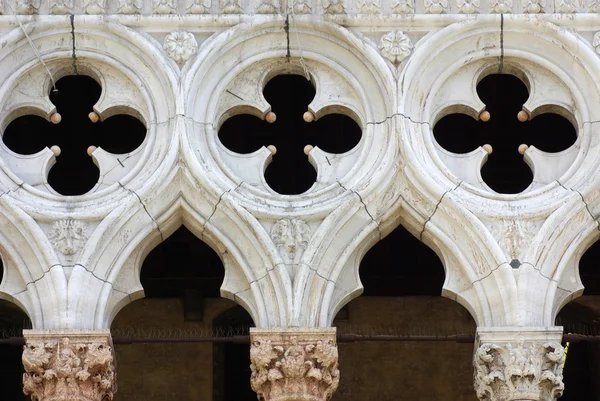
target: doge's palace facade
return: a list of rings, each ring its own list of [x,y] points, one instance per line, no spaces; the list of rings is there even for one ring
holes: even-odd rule
[[[51,96],[57,81],[72,74],[90,76],[102,88],[89,119],[101,122],[122,114],[139,120],[147,132],[138,147],[123,155],[95,146],[87,149],[99,171],[98,181],[86,193],[67,197],[49,183],[49,172],[62,153],[59,145],[26,155],[0,143],[0,251],[4,267],[0,296],[25,310],[34,328],[24,332],[24,391],[38,401],[111,400],[118,371],[113,359],[110,324],[121,308],[143,296],[139,270],[147,254],[183,224],[218,253],[226,269],[221,294],[246,308],[256,325],[251,332],[252,388],[266,401],[330,399],[341,379],[333,318],[342,307],[363,292],[357,268],[367,250],[401,224],[442,258],[446,275],[442,294],[466,307],[478,325],[473,358],[475,391],[479,400],[554,400],[562,394],[563,328],[553,325],[560,308],[584,292],[578,269],[581,254],[599,237],[600,191],[600,4],[595,0],[240,0],[0,0],[0,120],[3,131],[17,118],[31,114],[46,120],[49,128],[63,123]],[[298,195],[281,195],[269,187],[263,174],[278,150],[269,146],[244,155],[226,148],[218,138],[219,126],[237,115],[249,114],[271,122],[276,118],[262,92],[268,80],[285,73],[307,77],[316,90],[303,118],[314,123],[333,112],[350,118],[363,132],[356,147],[339,154],[309,145],[304,150],[317,175],[312,188]],[[546,113],[557,113],[574,125],[577,140],[565,150],[551,154],[531,145],[518,148],[534,177],[523,192],[508,195],[492,190],[479,172],[493,149],[487,144],[465,154],[443,149],[432,134],[435,124],[450,113],[462,113],[481,121],[491,119],[475,87],[489,74],[510,74],[525,82],[529,95],[518,118],[524,122]]]

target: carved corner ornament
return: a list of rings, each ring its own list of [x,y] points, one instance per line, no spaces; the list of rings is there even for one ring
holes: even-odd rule
[[[382,55],[396,65],[406,59],[411,53],[413,49],[413,45],[409,37],[399,30],[394,30],[382,36],[378,47]]]
[[[282,401],[286,400],[307,401],[326,401],[330,399],[339,385],[338,354],[335,328],[319,329],[260,329],[252,328],[250,333],[251,341],[250,357],[251,361],[251,384],[253,389],[258,395],[258,400],[269,401]]]
[[[51,242],[55,249],[61,253],[67,256],[73,255],[79,251],[87,241],[86,227],[85,223],[77,220],[66,219],[54,222],[48,235]]]
[[[194,35],[190,32],[179,30],[181,31],[175,31],[166,36],[163,47],[167,55],[175,61],[180,64],[184,63],[192,57],[198,51],[198,45]]]
[[[77,331],[60,330],[56,331],[34,330],[24,330],[25,343],[22,359],[25,371],[23,378],[24,393],[31,396],[33,401],[111,401],[116,390],[115,367],[113,361],[112,343],[109,330]]]
[[[271,237],[277,248],[282,258],[286,264],[290,264],[299,263],[301,257],[308,245],[311,235],[310,228],[306,222],[300,219],[293,219],[285,218],[277,221],[271,229]]]
[[[565,359],[565,352],[560,342],[549,339],[531,340],[518,335],[512,342],[489,342],[481,343],[474,353],[474,385],[478,398],[483,401],[505,401],[528,400],[551,401],[555,400],[562,395],[564,388],[562,372]]]

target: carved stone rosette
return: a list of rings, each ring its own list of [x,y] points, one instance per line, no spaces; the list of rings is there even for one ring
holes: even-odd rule
[[[338,354],[335,328],[313,329],[258,329],[252,328],[250,332],[251,340],[251,384],[253,389],[258,395],[259,400],[270,401],[324,401],[329,400],[337,388],[339,383]]]
[[[478,329],[478,339],[475,350],[474,359],[474,386],[479,400],[492,401],[518,401],[525,400],[548,401],[554,400],[561,396],[564,389],[562,373],[565,356],[564,349],[561,344],[562,334],[562,327],[554,327],[537,330],[529,328],[508,329],[504,328],[494,329]]]
[[[23,377],[24,393],[31,396],[32,401],[108,401],[113,399],[113,394],[116,390],[116,377],[110,330],[90,330],[86,331],[64,330],[24,330],[25,344],[22,359],[25,370]]]

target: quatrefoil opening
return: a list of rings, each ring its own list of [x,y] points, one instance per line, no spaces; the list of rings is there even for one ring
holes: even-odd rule
[[[265,99],[271,107],[270,112],[260,118],[256,116],[259,112],[251,114],[239,114],[234,111],[227,113],[234,116],[224,121],[219,130],[218,136],[223,146],[234,153],[249,154],[257,151],[264,147],[269,147],[273,155],[264,172],[264,178],[271,189],[282,195],[297,195],[307,191],[315,184],[317,177],[315,162],[306,156],[312,151],[310,146],[317,147],[330,154],[341,154],[354,149],[362,138],[362,129],[353,118],[349,117],[353,113],[343,107],[329,107],[325,110],[321,110],[316,114],[311,111],[305,116],[311,102],[316,94],[316,89],[311,80],[307,80],[304,76],[292,74],[288,75],[278,75],[269,80],[264,88],[263,93]],[[273,117],[268,114],[273,112],[276,117],[272,123],[267,121]],[[307,122],[305,118],[313,121]]]
[[[140,147],[146,136],[146,127],[139,119],[130,115],[122,114],[123,109],[116,106],[97,114],[94,110],[94,106],[101,97],[102,88],[93,78],[83,75],[63,76],[48,95],[56,110],[49,115],[42,111],[29,107],[25,107],[12,113],[17,117],[6,126],[2,138],[6,147],[18,155],[36,155],[42,156],[51,147],[55,155],[50,158],[46,167],[47,183],[55,191],[62,195],[82,195],[93,189],[97,185],[100,175],[98,157],[116,156],[123,169],[126,154]],[[56,118],[54,112],[60,114],[60,123]],[[27,163],[26,156],[23,163]]]
[[[524,192],[534,182],[534,175],[544,175],[544,170],[557,170],[556,165],[566,162],[559,157],[573,146],[577,139],[577,133],[572,122],[574,119],[568,111],[557,105],[542,105],[533,110],[526,110],[525,105],[531,95],[528,87],[517,75],[505,74],[490,74],[481,79],[477,85],[477,94],[485,106],[484,110],[478,111],[471,110],[461,105],[452,106],[442,112],[443,117],[437,121],[433,129],[434,139],[447,153],[465,156],[461,166],[459,162],[454,164],[454,169],[480,168],[480,176],[488,187],[499,193],[512,194]],[[488,153],[480,159],[480,163],[475,166],[467,162],[469,154],[475,157],[482,153],[482,148]],[[568,162],[572,159],[569,156],[564,159]],[[465,172],[465,177],[473,173]]]

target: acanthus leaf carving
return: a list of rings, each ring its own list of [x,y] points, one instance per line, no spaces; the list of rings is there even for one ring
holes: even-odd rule
[[[31,395],[33,401],[68,401],[76,399],[83,401],[111,401],[116,390],[115,377],[115,370],[109,332],[99,334],[95,333],[85,334],[80,332],[73,336],[69,336],[65,333],[60,333],[60,337],[53,336],[47,332],[39,332],[35,330],[24,331],[26,342],[22,357],[25,372],[23,376],[23,387],[25,395]]]
[[[118,12],[121,14],[140,14],[141,12],[142,4],[141,0],[119,0],[119,7]]]
[[[325,14],[343,14],[346,12],[345,7],[344,0],[324,0],[324,8]]]
[[[479,13],[480,1],[481,0],[457,0],[456,3],[458,11],[458,13],[465,14],[474,14]]]
[[[358,1],[359,13],[364,14],[375,14],[380,13],[381,4],[381,0],[360,0]]]
[[[55,221],[48,236],[55,249],[65,255],[69,256],[73,255],[79,251],[87,241],[86,227],[85,223],[77,220],[65,219],[63,220]]]
[[[185,5],[187,13],[192,14],[204,14],[209,12],[211,5],[211,0],[186,0],[186,5]]]
[[[256,13],[259,14],[276,14],[278,11],[278,9],[275,1],[271,0],[257,0]]]
[[[292,395],[298,400],[325,401],[329,400],[339,385],[338,354],[334,330],[314,330],[310,332],[288,332],[278,333],[268,330],[252,329],[251,334],[251,384],[254,391],[258,394],[259,400],[270,401],[286,399]]]
[[[49,9],[51,14],[71,14],[73,11],[73,0],[51,0],[49,3]]]
[[[474,355],[474,385],[478,398],[483,401],[506,401],[532,399],[543,401],[551,401],[561,396],[564,388],[562,373],[562,368],[564,361],[564,349],[559,342],[526,341],[521,337],[513,343],[496,344],[492,343],[485,343],[479,346]]]
[[[105,12],[106,4],[106,0],[88,0],[84,5],[84,9],[87,14],[104,14]]]
[[[224,14],[243,14],[244,12],[238,0],[221,0],[221,13]]]
[[[312,9],[310,5],[307,0],[295,0],[293,6],[293,10],[295,14],[310,14],[312,13]]]
[[[41,0],[17,0],[16,7],[16,13],[19,14],[23,14],[27,15],[36,14],[38,11],[40,6]]]
[[[153,14],[175,14],[176,12],[175,0],[154,0],[153,3]]]
[[[428,14],[439,14],[446,13],[448,8],[448,0],[424,0],[425,13]]]
[[[412,0],[394,0],[393,4],[392,5],[392,13],[397,14],[412,14],[415,12],[414,7],[414,1]]]
[[[490,9],[490,13],[495,13],[499,14],[512,13],[513,0],[490,0],[489,3]]]
[[[523,13],[543,13],[544,11],[545,4],[545,0],[522,0],[522,3]]]

